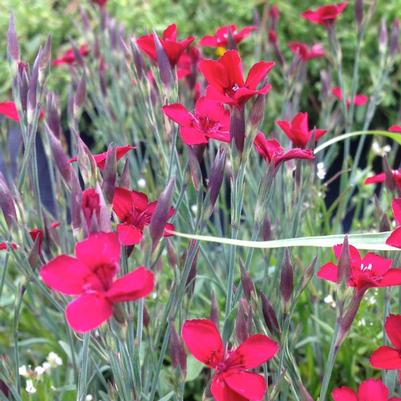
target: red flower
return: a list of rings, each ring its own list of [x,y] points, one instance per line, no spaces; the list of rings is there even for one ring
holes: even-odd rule
[[[192,80],[194,85],[196,77],[198,71],[197,67],[201,56],[200,52],[197,47],[193,46],[186,49],[181,55],[177,64],[177,76],[179,80],[183,79],[190,76],[193,76]]]
[[[176,123],[180,125],[179,133],[183,141],[186,145],[204,144],[208,143],[208,139],[215,139],[224,142],[230,142],[230,134],[229,130],[230,122],[230,112],[224,108],[223,104],[205,97],[201,97],[196,103],[194,113],[190,113],[182,104],[178,103],[167,105],[162,108],[165,115]]]
[[[192,36],[180,41],[177,41],[177,29],[176,24],[170,24],[163,32],[162,38],[160,38],[160,41],[172,67],[176,65],[180,57],[186,48],[196,39]],[[149,34],[138,38],[136,42],[139,48],[153,61],[157,61],[156,45],[155,47],[153,34]]]
[[[306,62],[315,58],[320,58],[325,56],[325,51],[322,44],[318,43],[314,44],[315,45],[310,46],[304,43],[293,41],[288,43],[289,48],[294,54],[298,55],[300,59],[304,62]]]
[[[397,125],[393,125],[389,127],[388,131],[397,133],[401,133],[401,126]]]
[[[362,94],[358,94],[354,97],[353,101],[354,105],[358,107],[361,106],[365,105],[368,101],[368,97]],[[343,97],[342,92],[340,87],[333,87],[331,91],[334,96],[338,98],[339,101],[342,101]],[[346,106],[349,107],[351,103],[351,101],[348,97],[346,100]]]
[[[74,50],[71,48],[66,51],[62,56],[58,58],[53,61],[53,65],[55,66],[67,64],[69,65],[74,64],[76,60],[75,57]],[[79,54],[83,57],[87,56],[89,54],[89,50],[88,46],[85,44],[78,49]]]
[[[356,247],[349,245],[351,265],[350,276],[346,286],[355,288],[360,292],[365,291],[369,288],[396,286],[401,284],[401,269],[395,268],[391,268],[392,260],[384,258],[374,253],[367,253],[362,259]],[[337,283],[338,275],[338,266],[331,261],[322,266],[317,274],[318,278]],[[333,247],[335,255],[339,261],[342,249],[342,245],[337,245]]]
[[[265,335],[259,334],[251,336],[238,347],[227,351],[216,326],[211,320],[204,319],[186,320],[182,329],[182,337],[187,348],[195,358],[207,366],[215,370],[212,380],[211,393],[216,401],[258,401],[262,399],[266,390],[266,382],[262,375],[247,371],[256,368],[272,358],[279,349],[278,344]]]
[[[109,151],[108,151],[93,155],[93,157],[99,169],[102,170],[105,168],[106,159]],[[119,160],[126,154],[130,151],[134,149],[135,149],[135,147],[130,145],[126,145],[122,146],[117,146],[116,149],[116,157],[117,161]],[[75,156],[69,160],[69,164],[75,162],[79,159]]]
[[[249,26],[242,28],[238,33],[236,24],[232,24],[223,26],[217,29],[214,35],[215,36],[207,35],[200,39],[199,45],[206,47],[218,47],[227,48],[228,44],[229,37],[229,33],[231,33],[231,36],[236,45],[238,44],[247,37],[254,31],[257,30],[257,26]]]
[[[92,227],[92,221],[94,214],[99,222],[100,216],[100,199],[99,195],[95,189],[90,188],[83,191],[82,194],[81,204],[83,213],[88,227]]]
[[[333,390],[332,395],[334,401],[397,401],[401,401],[401,398],[388,398],[389,394],[388,388],[380,380],[372,379],[368,379],[360,384],[358,391],[358,393],[347,387],[343,387],[337,388]]]
[[[339,3],[338,4],[322,6],[318,8],[314,11],[309,9],[301,14],[302,17],[306,19],[315,24],[319,24],[327,27],[333,24],[338,16],[342,13],[347,6],[347,2]]]
[[[127,246],[139,243],[142,239],[144,227],[150,224],[150,220],[157,205],[157,201],[149,202],[147,197],[143,192],[131,191],[117,186],[114,193],[113,204],[113,211],[115,212],[121,223],[117,227],[118,236],[120,243]],[[170,230],[174,230],[174,226],[171,224],[166,224],[166,228]],[[174,208],[170,209],[169,218],[174,214]],[[164,236],[168,236],[172,234],[165,233]]]
[[[78,297],[68,304],[65,312],[68,323],[76,332],[86,332],[96,328],[112,316],[114,303],[137,300],[148,295],[154,289],[154,278],[152,272],[141,266],[120,278],[114,279],[119,269],[120,251],[120,245],[115,233],[107,233],[99,232],[76,244],[75,249],[75,257],[64,255],[58,256],[42,267],[40,274],[45,284],[52,289],[66,295],[76,296]]]
[[[223,103],[240,106],[257,94],[267,94],[271,88],[271,84],[267,84],[260,89],[256,89],[260,82],[263,81],[267,74],[274,67],[274,62],[268,62],[262,61],[255,64],[249,71],[248,76],[245,82],[244,81],[240,56],[236,50],[229,50],[218,60],[201,60],[199,64],[199,69],[205,77],[209,85],[206,90],[207,96]]]
[[[11,248],[15,250],[18,247],[17,244],[16,244],[12,242],[11,243],[5,242],[0,242],[0,250],[9,250],[7,249]]]
[[[91,0],[92,2],[93,3],[97,5],[101,8],[105,7],[107,3],[108,0]]]
[[[386,176],[384,172],[383,172],[376,175],[372,176],[366,178],[364,182],[365,185],[378,183],[382,183],[386,181]],[[397,186],[401,189],[401,169],[397,169],[399,170],[392,170],[392,175]]]
[[[288,160],[295,159],[314,159],[313,153],[310,149],[306,149],[294,148],[287,151],[283,148],[277,140],[273,138],[267,139],[261,131],[256,136],[254,143],[255,147],[257,151],[267,162],[272,163],[276,167],[283,162]]]
[[[383,369],[387,369],[391,370],[396,369],[401,371],[401,315],[389,315],[386,319],[385,326],[385,330],[388,337],[393,347],[387,346],[382,346],[377,349],[373,353],[370,358],[370,363],[374,368]]]
[[[7,118],[16,122],[20,121],[19,115],[15,103],[11,101],[7,101],[3,102],[0,102],[0,115],[4,115]],[[39,116],[39,120],[42,120],[44,116],[44,112],[40,110]]]
[[[291,122],[281,120],[277,120],[276,123],[283,131],[291,141],[295,147],[305,148],[314,133],[314,138],[316,141],[324,135],[328,131],[321,129],[315,129],[309,130],[308,125],[308,112],[300,112],[294,116]]]
[[[401,248],[401,198],[397,198],[399,199],[394,199],[392,202],[392,208],[394,216],[395,219],[398,225],[398,226],[390,235],[387,239],[386,244],[397,248]]]

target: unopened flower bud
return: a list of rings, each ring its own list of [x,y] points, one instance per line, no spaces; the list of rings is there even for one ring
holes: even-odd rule
[[[238,107],[234,107],[231,112],[230,121],[230,133],[231,137],[234,141],[237,149],[241,155],[244,149],[245,135],[245,109],[242,105]]]
[[[210,320],[211,320],[215,323],[217,327],[219,326],[218,317],[218,307],[215,294],[212,290],[211,295],[211,305],[210,316]]]
[[[337,283],[343,286],[345,286],[349,279],[351,270],[351,259],[349,247],[348,235],[345,235],[342,247],[342,250],[338,264],[338,274]]]
[[[167,248],[167,256],[168,262],[171,268],[175,268],[177,265],[177,255],[175,251],[174,247],[171,241],[167,238],[166,240]]]
[[[255,287],[253,282],[250,276],[249,272],[246,271],[244,266],[242,262],[240,263],[241,275],[241,281],[242,287],[245,297],[249,302],[252,296],[252,293],[255,293]]]
[[[261,233],[262,233],[262,237],[263,241],[267,241],[271,239],[272,236],[272,232],[270,219],[266,216],[263,221]]]
[[[400,26],[400,19],[396,18],[393,22],[391,31],[389,48],[389,52],[390,56],[394,56],[399,50],[399,46]]]
[[[363,18],[363,5],[364,1],[362,0],[355,0],[355,4],[354,8],[355,12],[355,20],[358,27],[359,28],[360,28]]]
[[[235,323],[235,333],[237,338],[239,342],[243,342],[249,337],[251,328],[252,318],[252,310],[247,300],[242,297],[239,302],[237,317]]]
[[[267,327],[272,334],[278,336],[280,332],[279,324],[278,321],[277,316],[268,298],[262,293],[260,293],[260,295],[262,303],[262,311],[264,319],[265,322]]]
[[[7,47],[8,55],[14,62],[18,63],[20,59],[20,50],[18,38],[16,33],[14,19],[14,15],[10,14],[9,22],[9,26],[7,34]]]
[[[17,216],[16,215],[16,211],[13,197],[5,179],[2,173],[0,171],[0,207],[2,210],[7,224],[10,229],[12,224],[16,221]]]
[[[173,323],[171,323],[170,328],[170,353],[172,366],[175,368],[179,367],[185,377],[186,375],[186,368],[187,370],[186,361],[186,354],[185,349],[182,338],[178,334]]]
[[[384,54],[386,51],[388,44],[388,34],[385,20],[383,18],[381,21],[379,32],[379,50],[381,54]]]
[[[256,129],[262,124],[264,116],[265,106],[265,101],[266,95],[258,94],[260,95],[257,95],[255,100],[252,105],[250,112],[249,119],[250,124]]]
[[[174,81],[172,68],[170,62],[162,45],[156,33],[153,33],[153,37],[155,45],[158,65],[159,67],[160,78],[162,82],[166,88],[171,88],[173,85],[173,81]]]
[[[85,75],[83,75],[78,83],[74,96],[73,105],[73,109],[74,117],[76,117],[83,104],[85,100],[86,94],[86,79]]]
[[[213,209],[215,204],[223,182],[225,165],[226,159],[226,150],[224,147],[220,147],[217,153],[214,161],[211,167],[211,169],[208,183],[208,187],[210,203],[210,208]]]
[[[294,286],[293,279],[294,281],[293,274],[293,265],[292,267],[289,251],[288,249],[285,250],[284,261],[281,269],[280,290],[281,296],[284,303],[286,305],[288,304],[291,298],[293,291]]]
[[[82,198],[81,202],[83,215],[84,215],[89,231],[91,231],[91,224],[93,216],[96,216],[98,222],[100,218],[100,199],[99,195],[94,188],[88,188],[82,192]]]
[[[117,169],[117,161],[116,152],[117,152],[116,148],[110,145],[106,156],[105,167],[103,171],[103,181],[102,188],[105,195],[106,199],[111,204],[113,199],[115,189]]]

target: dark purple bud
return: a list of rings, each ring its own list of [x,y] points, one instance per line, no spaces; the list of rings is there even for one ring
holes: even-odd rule
[[[105,167],[103,171],[103,180],[102,189],[108,203],[112,203],[114,195],[116,179],[117,169],[116,147],[110,145],[107,154],[105,163]]]
[[[344,235],[344,240],[342,245],[342,249],[340,257],[338,264],[338,274],[337,283],[345,286],[348,281],[350,277],[351,265],[351,260],[349,246],[348,235]]]
[[[16,211],[13,197],[5,179],[2,173],[0,171],[0,207],[2,210],[8,227],[11,227],[14,222],[16,222],[17,217],[16,215]]]
[[[172,242],[168,239],[170,238],[166,238],[167,252],[167,257],[169,265],[171,268],[175,268],[177,265],[177,255]]]
[[[224,176],[224,172],[226,161],[226,151],[225,147],[221,146],[218,151],[216,155],[215,159],[211,167],[211,169],[208,183],[208,187],[210,202],[210,208],[213,209],[218,197],[222,184]]]
[[[199,252],[199,250],[198,250],[193,260],[188,276],[186,283],[186,289],[187,291],[190,296],[193,294],[195,286],[195,282],[197,273],[197,264]]]
[[[265,322],[267,327],[272,334],[278,336],[280,332],[279,324],[278,321],[277,316],[269,300],[265,295],[266,294],[261,293],[260,295],[262,303],[262,311]]]
[[[4,381],[0,379],[0,390],[7,398],[10,397],[11,397],[11,392],[9,388]]]
[[[178,334],[173,323],[171,321],[170,328],[170,342],[169,346],[172,366],[175,368],[179,368],[184,376],[186,376],[186,368],[187,370],[186,361],[186,354],[185,349],[182,338]]]
[[[171,177],[165,188],[161,194],[157,202],[157,205],[152,216],[149,227],[150,235],[151,236],[153,249],[154,249],[159,241],[162,237],[164,233],[165,227],[168,220],[171,216],[172,206],[172,200],[173,192],[175,184],[175,177]]]
[[[234,139],[235,144],[237,149],[240,154],[242,154],[244,148],[245,136],[245,109],[243,105],[239,107],[234,107],[231,112],[230,121],[230,131],[231,139]]]
[[[358,29],[361,25],[363,18],[363,5],[364,1],[362,0],[355,0],[355,4],[354,8],[355,12],[355,20],[358,27]]]
[[[252,320],[252,310],[247,300],[242,297],[239,302],[237,317],[235,323],[235,333],[238,340],[241,344],[243,342],[249,337],[251,328]]]
[[[147,305],[144,305],[143,314],[143,323],[144,327],[148,328],[150,321],[150,317],[149,312],[146,306]]]
[[[27,111],[27,102],[29,83],[29,66],[25,63],[22,62],[18,63],[18,74],[16,78],[17,80],[17,85],[18,87],[22,110],[25,112]]]
[[[118,38],[118,34],[116,28],[116,22],[114,19],[110,19],[108,27],[109,32],[110,44],[111,49],[115,50],[117,48]]]
[[[83,74],[77,86],[74,97],[74,111],[76,116],[76,110],[80,109],[82,106],[85,100],[86,94],[86,79],[85,74]]]
[[[15,62],[19,62],[20,58],[20,50],[19,43],[16,32],[15,27],[14,19],[14,15],[10,14],[9,22],[9,26],[7,34],[7,44],[8,54],[9,58],[13,60]]]
[[[262,226],[262,231],[261,229],[262,237],[263,241],[269,241],[272,237],[272,232],[270,219],[266,216],[264,219]]]
[[[39,72],[41,76],[43,70],[45,70],[50,67],[51,58],[52,40],[51,35],[49,34],[44,47],[43,47],[40,61]],[[42,83],[42,78],[41,81]]]
[[[71,176],[71,224],[74,229],[79,229],[81,226],[81,220],[82,190],[77,176],[74,172]]]
[[[266,95],[257,95],[255,100],[252,105],[251,108],[249,116],[249,121],[251,125],[255,128],[257,128],[262,124],[264,116],[265,106],[265,101]]]
[[[290,257],[289,251],[286,247],[284,257],[284,261],[281,269],[280,290],[281,296],[284,304],[288,304],[291,298],[293,291],[294,285],[293,268]]]
[[[130,43],[131,47],[131,50],[133,58],[136,73],[139,79],[143,79],[142,78],[144,74],[145,67],[145,63],[143,57],[136,44],[136,43],[135,39],[131,39]]]
[[[189,169],[192,182],[195,189],[198,193],[202,180],[202,174],[200,166],[199,161],[195,153],[195,151],[193,147],[188,147],[189,165]]]
[[[250,300],[253,294],[251,293],[256,293],[254,284],[250,276],[249,272],[246,271],[242,261],[240,261],[241,278],[241,282],[243,290],[245,297],[249,302]]]
[[[60,139],[62,130],[61,127],[59,109],[57,104],[55,95],[52,93],[47,94],[46,111],[45,115],[46,117],[46,121],[48,128],[57,139]]]
[[[40,49],[38,53],[34,63],[29,81],[28,93],[27,97],[28,101],[27,108],[28,119],[28,123],[32,123],[34,114],[37,104],[37,100],[39,79],[39,69],[40,61],[42,53],[42,49]]]
[[[66,183],[70,184],[72,171],[73,170],[70,163],[69,164],[69,159],[66,154],[59,139],[55,137],[47,122],[45,124],[45,129],[48,137],[50,149],[51,149],[54,163],[56,164],[57,168],[64,179]]]
[[[391,31],[389,48],[389,52],[390,56],[392,56],[399,52],[399,46],[400,26],[400,19],[396,18],[393,22]]]
[[[119,179],[119,185],[117,186],[128,189],[131,188],[130,168],[128,159],[126,159],[124,165],[121,175]]]
[[[159,70],[161,80],[165,87],[170,88],[173,86],[174,81],[172,68],[168,58],[164,49],[156,33],[154,31],[153,36],[156,49],[157,59]]]
[[[40,262],[41,245],[43,240],[43,236],[39,235],[37,235],[34,240],[34,242],[33,246],[28,255],[28,262],[31,268],[33,269],[37,269],[40,265],[41,261]]]
[[[120,325],[124,325],[126,322],[125,313],[124,308],[123,308],[121,303],[114,303],[112,307],[112,313],[113,317]]]
[[[388,162],[388,160],[386,156],[384,156],[383,159],[383,170],[385,174],[385,184],[387,188],[391,191],[394,191],[397,187],[397,185],[394,177],[392,168],[391,167]]]
[[[84,59],[81,54],[79,50],[75,44],[76,43],[73,43],[72,48],[74,56],[74,57],[76,64],[82,67],[84,67],[85,64]]]
[[[228,44],[227,49],[230,50],[237,50],[237,47],[235,41],[233,37],[233,33],[230,28],[228,31],[228,36],[227,40]]]
[[[314,276],[315,268],[317,260],[317,257],[315,256],[310,264],[304,271],[301,283],[301,291],[302,291],[313,277]]]
[[[210,320],[214,322],[218,328],[219,325],[218,316],[218,307],[215,294],[212,290],[211,295],[211,305],[210,316]]]

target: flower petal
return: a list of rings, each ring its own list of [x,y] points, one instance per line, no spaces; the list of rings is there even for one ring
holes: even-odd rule
[[[261,81],[265,78],[269,71],[273,68],[275,64],[274,62],[269,62],[261,61],[253,65],[249,71],[245,84],[248,88],[252,89],[256,89],[256,88]]]
[[[369,360],[371,364],[374,368],[383,369],[401,369],[401,360],[400,351],[395,349],[388,346],[382,346],[375,350],[372,354]]]
[[[394,216],[395,219],[398,224],[401,225],[401,198],[397,198],[392,201],[392,208]]]
[[[183,105],[179,103],[175,103],[167,105],[166,105],[162,107],[162,109],[165,115],[172,120],[178,124],[182,126],[191,126],[191,125],[193,121],[193,117]]]
[[[365,185],[377,183],[383,183],[385,180],[385,173],[381,173],[373,176],[371,176],[365,179],[364,183]]]
[[[234,391],[225,383],[223,374],[216,374],[213,378],[211,386],[211,392],[215,401],[248,401],[248,399],[242,396],[238,393]]]
[[[328,262],[322,266],[317,274],[318,278],[337,283],[338,275],[338,270],[337,266],[333,263],[332,262]]]
[[[112,316],[112,304],[105,299],[102,295],[96,294],[84,294],[68,304],[65,312],[67,320],[72,329],[82,333],[95,329]]]
[[[223,374],[224,380],[227,385],[228,386],[237,393],[248,400],[253,401],[258,401],[262,399],[266,391],[266,383],[264,377],[258,374],[241,371],[240,372],[230,373]]]
[[[358,391],[358,401],[387,401],[388,395],[388,390],[386,386],[379,380],[372,379],[368,379],[360,384]]]
[[[351,389],[347,387],[341,387],[333,390],[332,395],[334,401],[358,401],[357,397],[354,391]]]
[[[385,243],[396,248],[401,248],[401,227],[397,227],[394,231],[393,230],[388,238],[387,238]]]
[[[401,315],[397,315],[391,314],[386,318],[385,325],[385,330],[388,337],[393,345],[400,350],[401,350]],[[401,359],[401,354],[400,357]]]
[[[15,103],[11,101],[7,101],[3,102],[0,102],[0,115],[3,115],[9,119],[13,120],[14,121],[19,122],[19,117],[17,109]]]
[[[134,226],[129,224],[120,224],[117,226],[118,238],[119,240],[122,245],[128,246],[138,244],[142,239],[143,234],[141,230]]]
[[[387,271],[383,276],[381,280],[378,285],[378,287],[396,286],[401,285],[401,269],[397,268],[392,268]]]
[[[115,302],[133,301],[147,296],[154,288],[154,276],[153,272],[141,266],[113,282],[111,289],[106,294],[107,299],[114,303]]]
[[[186,346],[192,355],[198,360],[210,367],[214,368],[217,364],[223,360],[224,354],[224,346],[219,332],[215,324],[211,320],[205,319],[186,320],[182,329],[182,337]]]

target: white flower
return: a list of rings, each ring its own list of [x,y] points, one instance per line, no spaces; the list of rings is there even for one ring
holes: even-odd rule
[[[34,373],[35,373],[37,378],[39,378],[45,373],[45,369],[41,366],[37,366],[36,368],[35,366]]]
[[[327,295],[324,299],[324,302],[327,304],[331,305],[334,309],[336,306],[336,304],[331,294]]]
[[[325,177],[327,173],[323,162],[319,162],[318,164],[317,162],[317,177],[321,180],[323,180]]]
[[[92,401],[93,400],[93,396],[90,394],[89,394],[85,397],[85,401]]]
[[[379,156],[383,157],[392,150],[390,145],[384,145],[382,148],[380,145],[377,141],[374,141],[372,144],[372,149],[373,153]]]
[[[137,182],[139,188],[145,188],[146,186],[146,180],[144,178],[140,178]]]
[[[54,352],[50,352],[47,357],[47,362],[51,365],[49,366],[54,367],[61,366],[63,363],[62,359]]]
[[[191,206],[191,210],[193,214],[197,214],[198,208],[196,204],[194,204]]]
[[[37,390],[36,389],[33,384],[33,381],[31,380],[27,380],[26,383],[26,388],[25,388],[27,392],[27,393],[32,394],[36,393]]]
[[[48,371],[51,369],[51,366],[49,362],[44,362],[42,365],[42,367],[46,373]]]
[[[25,377],[29,377],[29,372],[26,366],[27,365],[23,365],[19,367],[18,372],[19,370],[19,375]]]

